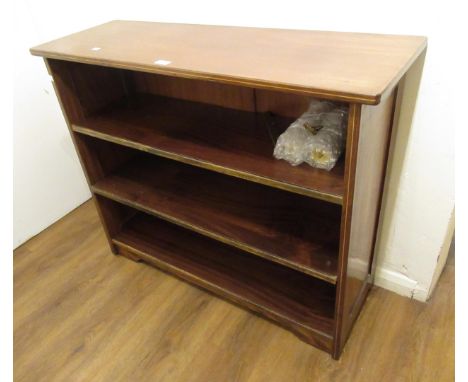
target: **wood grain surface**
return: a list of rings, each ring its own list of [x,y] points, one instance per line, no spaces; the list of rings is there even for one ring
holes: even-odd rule
[[[96,382],[177,381],[231,381],[254,382],[315,381],[446,382],[454,380],[454,262],[451,258],[431,299],[426,305],[378,288],[372,289],[339,362],[333,361],[329,355],[303,342],[287,330],[155,269],[111,254],[94,205],[88,202],[17,249],[14,256],[14,370],[16,382],[92,381]]]
[[[124,225],[123,230],[113,240],[125,256],[129,253],[134,256],[217,294],[274,320],[288,327],[306,340],[310,338],[311,343],[331,352],[335,290],[334,286],[287,268],[208,239],[189,231],[142,213],[138,213]]]
[[[425,48],[427,43],[425,37],[415,36],[387,35],[237,27],[122,21],[114,21],[32,48],[32,54],[52,58],[184,77],[210,80],[261,88],[285,90],[340,100],[372,104],[377,104],[385,91],[395,85],[409,67]],[[165,65],[157,64],[158,60],[166,61]]]
[[[350,109],[350,117],[348,127],[347,150],[347,163],[350,168],[346,170],[345,183],[348,190],[345,194],[342,221],[341,248],[339,269],[336,320],[336,333],[338,340],[335,345],[335,355],[339,354],[344,345],[369,290],[369,283],[372,277],[370,273],[380,210],[380,202],[383,189],[394,107],[395,91],[383,100],[378,106],[358,105],[352,105]]]
[[[181,226],[257,255],[261,256],[334,284],[336,278],[341,210],[339,206],[244,181],[146,154],[134,159],[115,171],[109,174],[91,187],[93,192],[159,217]]]
[[[327,200],[337,204],[341,204],[343,192],[343,161],[339,161],[334,169],[327,171],[313,168],[305,164],[294,167],[281,160],[277,160],[272,156],[277,137],[294,121],[290,118],[272,117],[266,114],[258,114],[199,103],[149,95],[140,94],[120,101],[95,114],[85,117],[73,124],[73,131],[189,164],[320,199]]]
[[[204,26],[116,21],[32,49],[32,53],[45,56],[71,132],[113,251],[134,260],[142,259],[182,278],[228,298],[282,324],[309,342],[339,358],[350,329],[362,306],[370,286],[367,279],[375,233],[383,175],[385,150],[392,110],[391,93],[404,73],[425,50],[427,40],[422,37]],[[277,136],[306,108],[310,96],[347,102],[350,107],[346,153],[331,172],[303,166],[292,167],[271,157]],[[137,157],[145,157],[145,162],[130,165]],[[153,166],[172,159],[168,167]]]

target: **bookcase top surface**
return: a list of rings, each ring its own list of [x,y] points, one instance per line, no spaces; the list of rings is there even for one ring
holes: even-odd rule
[[[314,96],[368,104],[378,104],[383,93],[395,85],[426,47],[427,38],[419,36],[408,36],[278,29],[125,21],[112,21],[105,24],[40,45],[31,49],[32,54],[44,57],[191,78],[203,79],[261,88],[267,88],[309,94]]]

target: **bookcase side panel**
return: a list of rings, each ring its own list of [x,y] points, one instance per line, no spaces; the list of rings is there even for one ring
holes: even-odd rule
[[[113,74],[109,75],[106,68],[93,68],[89,65],[70,63],[64,61],[45,59],[45,63],[52,78],[53,85],[74,145],[89,186],[104,175],[104,169],[97,152],[93,152],[93,148],[85,142],[84,138],[73,132],[71,128],[71,123],[80,119],[87,114],[124,95],[124,85],[117,70],[112,69]],[[117,254],[117,249],[111,239],[119,228],[119,224],[115,218],[117,214],[112,205],[101,203],[93,194],[93,198],[112,252]],[[114,156],[110,155],[105,167],[111,166],[111,162],[115,160],[122,160],[121,156]],[[93,90],[97,83],[104,90],[97,95]],[[110,86],[106,90],[106,84]]]
[[[347,183],[347,190],[348,198],[345,197],[345,205],[343,209],[346,220],[342,222],[342,246],[340,255],[341,267],[339,271],[337,304],[334,357],[339,357],[356,319],[362,307],[370,287],[370,272],[380,211],[381,199],[385,175],[395,102],[396,91],[394,91],[377,106],[361,105],[360,110],[360,115],[354,119],[358,126],[353,126],[358,131],[358,137],[353,141],[348,149],[355,153],[349,166],[349,177],[355,179]]]

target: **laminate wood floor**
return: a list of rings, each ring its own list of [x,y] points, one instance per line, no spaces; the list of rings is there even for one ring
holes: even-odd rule
[[[145,264],[137,263],[111,254],[93,204],[87,202],[52,226],[17,249],[14,256],[14,370],[16,382],[65,381],[199,381],[203,382],[248,381],[286,382],[295,381],[392,381],[454,381],[454,258],[449,259],[433,297],[428,304],[416,302],[379,288],[373,289],[340,360],[334,362],[330,356],[306,344],[284,329]]]

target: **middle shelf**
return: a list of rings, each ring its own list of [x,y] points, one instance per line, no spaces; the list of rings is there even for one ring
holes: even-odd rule
[[[117,168],[91,186],[94,193],[159,217],[176,224],[261,257],[271,260],[328,282],[332,284],[336,283],[340,219],[341,213],[340,206],[238,179],[148,154],[141,154]]]
[[[247,180],[342,205],[344,190],[344,159],[338,161],[336,167],[330,171],[313,168],[305,164],[294,166],[273,157],[273,150],[277,138],[294,119],[277,116],[266,113],[257,113],[232,109],[213,105],[146,94],[135,94],[115,102],[73,123],[72,128],[75,132],[193,165]]]

